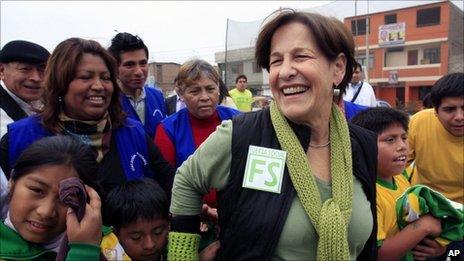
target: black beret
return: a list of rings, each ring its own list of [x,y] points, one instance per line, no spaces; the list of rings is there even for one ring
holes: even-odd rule
[[[38,64],[45,63],[50,55],[50,53],[43,47],[37,44],[31,42],[20,40],[16,40],[8,43],[4,45],[3,49],[0,50],[0,62],[4,63],[13,62],[13,61],[30,63],[34,64]]]

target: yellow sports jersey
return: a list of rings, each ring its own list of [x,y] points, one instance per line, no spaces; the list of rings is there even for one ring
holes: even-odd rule
[[[129,261],[131,260],[127,254],[125,252],[123,248],[120,244],[117,237],[114,233],[110,233],[110,234],[105,235],[102,239],[100,246],[101,248],[101,252],[103,253],[107,260],[113,261]]]
[[[464,137],[458,137],[454,136],[445,129],[435,114],[434,109],[428,109],[416,113],[411,119],[409,125],[408,139],[409,145],[409,162],[414,161],[415,165],[411,181],[411,185],[421,184],[429,187],[441,193],[449,199],[464,204]]]
[[[378,225],[377,240],[378,244],[388,237],[391,237],[399,231],[397,224],[396,209],[395,211],[396,200],[411,186],[404,174],[394,175],[393,179],[394,183],[392,184],[382,180],[377,179],[376,185],[377,193],[376,191],[377,201],[376,205],[377,207],[377,221]]]

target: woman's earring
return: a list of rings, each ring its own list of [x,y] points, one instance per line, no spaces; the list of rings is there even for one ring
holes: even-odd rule
[[[58,102],[61,103],[62,103],[62,97],[60,95],[58,98]]]
[[[333,86],[333,95],[334,97],[338,97],[340,94],[340,89],[338,88],[337,87],[334,83]]]

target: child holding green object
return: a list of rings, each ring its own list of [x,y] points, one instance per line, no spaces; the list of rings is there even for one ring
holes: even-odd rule
[[[351,122],[378,134],[378,161],[376,189],[377,203],[377,217],[378,231],[377,235],[378,255],[378,260],[398,260],[404,258],[411,249],[415,258],[422,259],[439,256],[445,253],[446,247],[441,245],[435,239],[442,231],[441,220],[429,214],[423,215],[400,230],[397,224],[396,201],[410,186],[408,174],[405,170],[408,152],[407,134],[409,117],[405,113],[395,109],[382,107],[376,107],[363,111],[354,117]]]

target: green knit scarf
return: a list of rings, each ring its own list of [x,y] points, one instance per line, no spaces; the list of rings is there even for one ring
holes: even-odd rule
[[[330,120],[331,166],[332,188],[332,197],[322,203],[316,182],[312,172],[311,167],[304,149],[301,146],[297,137],[280,111],[275,103],[272,103],[270,108],[272,124],[277,135],[278,140],[283,150],[287,152],[287,165],[292,183],[303,206],[311,221],[314,226],[319,237],[317,247],[317,260],[350,260],[348,240],[348,225],[351,217],[353,194],[353,182],[351,148],[348,126],[346,121],[343,115],[334,103],[332,106]]]

